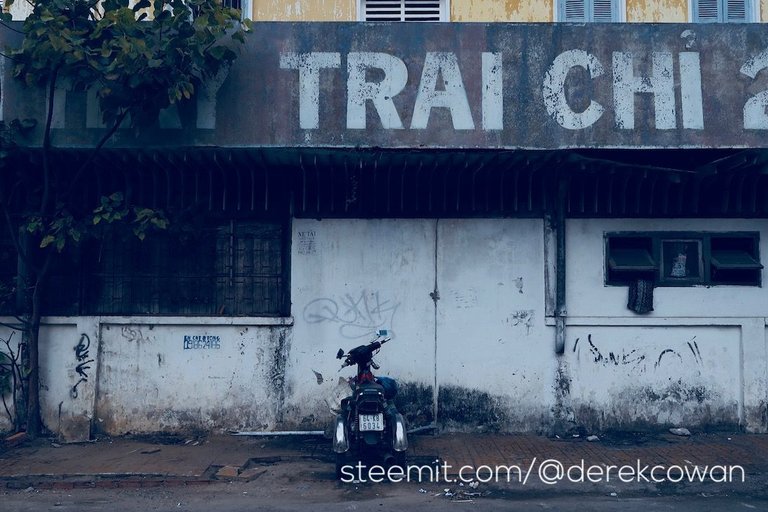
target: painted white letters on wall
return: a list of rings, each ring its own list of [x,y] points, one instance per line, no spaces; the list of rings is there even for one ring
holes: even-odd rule
[[[366,105],[369,99],[378,113],[383,129],[404,129],[403,125],[392,98],[400,93],[406,86],[408,77],[408,71],[404,62],[397,57],[384,53],[360,52],[351,52],[347,57],[348,78],[347,85],[347,129],[366,129]],[[366,71],[372,68],[382,70],[385,75],[378,82],[370,82],[366,80]]]
[[[337,68],[341,66],[341,53],[333,52],[312,52],[310,53],[282,53],[280,59],[280,69],[294,69],[299,71],[299,108],[300,128],[305,129],[319,129],[320,79],[320,69]]]
[[[604,71],[603,67],[595,56],[582,50],[569,50],[558,55],[545,75],[543,89],[545,106],[549,114],[564,128],[574,130],[586,128],[594,124],[603,115],[604,107],[596,101],[591,101],[589,105],[583,112],[577,113],[568,105],[565,93],[565,81],[570,70],[574,67],[582,67],[588,71],[592,79],[603,75]]]
[[[455,54],[450,52],[428,52],[426,56],[418,93],[416,98],[411,126],[412,129],[426,129],[432,109],[438,107],[450,109],[454,130],[471,130],[475,128],[470,109],[466,92]],[[439,75],[443,80],[443,90],[439,90],[437,84]]]
[[[671,52],[652,52],[652,76],[635,76],[633,69],[634,54],[627,52],[613,52],[613,61],[614,101],[616,126],[621,129],[634,129],[635,107],[635,93],[649,93],[654,95],[655,127],[661,130],[676,128],[675,101],[673,66],[673,57]]]

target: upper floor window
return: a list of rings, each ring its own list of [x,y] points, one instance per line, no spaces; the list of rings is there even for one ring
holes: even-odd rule
[[[617,22],[621,21],[621,0],[558,0],[558,13],[557,20],[565,22]]]
[[[360,0],[360,21],[448,21],[448,16],[447,0]]]
[[[242,20],[249,19],[252,15],[251,0],[221,0],[221,4],[225,7],[232,8],[240,11]]]
[[[693,18],[694,22],[704,23],[725,22],[748,22],[753,21],[755,11],[754,0],[692,0]]]

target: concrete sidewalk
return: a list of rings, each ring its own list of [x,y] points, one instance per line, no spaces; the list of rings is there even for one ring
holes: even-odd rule
[[[174,436],[146,436],[101,439],[88,443],[60,445],[47,440],[28,441],[0,452],[0,488],[24,489],[31,486],[37,488],[122,487],[130,488],[181,485],[196,485],[227,481],[251,481],[281,465],[311,461],[328,472],[321,471],[321,479],[333,480],[333,457],[329,441],[321,437],[253,437],[213,436],[202,438]],[[567,468],[573,466],[642,466],[718,467],[712,478],[721,478],[723,466],[738,466],[744,469],[749,485],[734,481],[727,489],[734,492],[765,492],[768,475],[768,435],[730,434],[700,434],[685,438],[668,434],[615,433],[602,435],[600,441],[590,442],[580,438],[561,439],[530,435],[470,434],[444,434],[437,436],[410,436],[409,464],[431,464],[438,459],[449,475],[456,476],[462,466],[519,466],[523,472],[530,467],[534,473],[545,460],[554,459]],[[526,490],[552,488],[533,480]],[[688,487],[690,492],[706,492],[709,486]],[[590,486],[595,492],[603,492],[612,486]]]

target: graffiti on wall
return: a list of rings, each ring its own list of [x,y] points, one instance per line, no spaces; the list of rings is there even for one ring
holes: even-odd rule
[[[78,342],[74,349],[77,364],[75,368],[75,371],[79,379],[75,385],[71,389],[70,394],[73,399],[78,398],[78,386],[83,383],[88,382],[88,371],[92,367],[89,365],[95,361],[91,358],[89,352],[91,341],[89,337],[86,333],[82,333]]]
[[[147,343],[151,342],[151,339],[145,335],[141,328],[136,326],[123,326],[121,330],[121,334],[128,342],[143,343]]]
[[[400,303],[393,300],[384,299],[378,291],[372,291],[362,290],[359,295],[346,294],[338,300],[331,298],[318,298],[308,303],[303,310],[303,320],[310,324],[330,323],[338,325],[339,336],[348,339],[375,337],[377,330],[386,329],[394,333],[394,318]]]
[[[699,347],[695,336],[686,342],[687,350],[677,350],[673,348],[662,349],[658,354],[639,349],[623,350],[619,352],[610,351],[606,355],[602,352],[589,334],[587,338],[588,349],[594,363],[603,366],[629,366],[632,371],[643,373],[651,366],[655,370],[670,360],[683,365],[688,364],[692,358],[695,365],[702,365],[703,361]],[[580,355],[580,338],[576,338],[573,349],[574,354]]]
[[[520,310],[512,313],[505,319],[505,323],[514,327],[521,326],[526,329],[526,335],[529,335],[534,323],[535,310]]]

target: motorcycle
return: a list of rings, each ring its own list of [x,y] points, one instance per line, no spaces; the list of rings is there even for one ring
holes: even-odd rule
[[[395,380],[385,377],[375,377],[371,370],[381,368],[372,358],[388,340],[387,331],[379,331],[376,338],[368,344],[358,346],[346,352],[340,348],[335,358],[344,360],[340,370],[356,364],[357,368],[356,376],[348,380],[353,393],[341,401],[341,411],[337,414],[333,431],[333,449],[336,454],[336,477],[341,478],[343,466],[353,461],[368,462],[375,461],[387,466],[395,466],[406,467],[406,452],[408,445],[405,421],[394,405],[394,398],[397,392]]]

